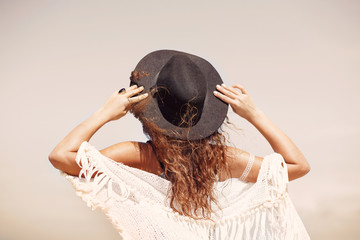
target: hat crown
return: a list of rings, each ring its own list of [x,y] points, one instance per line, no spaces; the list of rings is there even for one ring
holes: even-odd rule
[[[157,85],[158,92],[156,96],[160,110],[165,118],[166,119],[173,124],[180,127],[189,127],[189,124],[194,125],[197,123],[201,115],[207,91],[207,82],[203,73],[199,67],[187,56],[179,54],[171,57],[158,74]]]
[[[209,136],[219,129],[225,118],[228,110],[228,105],[213,94],[216,89],[216,85],[222,83],[222,79],[217,71],[207,60],[195,55],[183,52],[172,50],[157,50],[146,55],[140,60],[135,69],[131,79],[130,85],[136,84],[144,87],[144,93],[151,93],[145,105],[140,104],[138,109],[134,104],[135,113],[143,123],[150,121],[165,132],[163,133],[174,138],[181,139],[196,140],[205,138]],[[189,114],[186,114],[187,110],[191,114],[196,113],[196,115],[187,122]],[[189,123],[189,125],[183,125],[185,117],[185,123]]]

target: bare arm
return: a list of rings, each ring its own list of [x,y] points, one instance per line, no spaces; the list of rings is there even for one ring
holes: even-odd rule
[[[220,92],[215,91],[214,95],[226,102],[229,103],[235,113],[246,119],[258,129],[261,134],[265,137],[275,152],[281,154],[287,164],[288,169],[289,181],[303,176],[309,172],[310,168],[309,164],[304,156],[301,152],[288,136],[275,125],[260,109],[256,107],[252,99],[244,87],[237,85],[230,87],[223,85],[216,88]],[[260,168],[262,158],[257,157],[253,169],[250,174],[252,180],[256,179],[257,174]],[[245,160],[248,156],[248,152],[247,154],[242,154],[241,161],[236,161],[239,163],[234,165],[235,169],[244,170],[246,162]]]
[[[143,94],[136,97],[132,97],[140,92],[144,89],[135,85],[128,88],[125,93],[119,94],[117,91],[113,93],[102,108],[97,111],[91,116],[75,128],[59,143],[57,145],[49,155],[49,159],[54,167],[67,173],[73,175],[78,175],[80,169],[75,160],[76,154],[80,146],[83,141],[89,141],[92,136],[105,124],[110,121],[119,119],[125,115],[131,107],[131,104],[142,100],[146,98],[148,94]],[[130,101],[127,99],[130,98]]]
[[[249,120],[259,131],[267,140],[270,144],[274,151],[281,154],[287,164],[289,175],[289,180],[291,180],[302,177],[310,171],[310,166],[303,154],[285,133],[278,128],[262,111],[257,111]]]

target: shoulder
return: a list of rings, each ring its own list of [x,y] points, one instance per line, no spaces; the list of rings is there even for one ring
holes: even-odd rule
[[[251,153],[248,152],[237,148],[228,146],[225,153],[226,160],[228,164],[230,173],[232,178],[240,178],[247,166],[249,162]],[[256,182],[258,174],[262,164],[263,158],[258,156],[254,156],[254,161],[252,164],[251,168],[247,177],[246,176],[246,181],[252,182]]]
[[[130,141],[124,142],[117,143],[108,147],[104,149],[100,150],[101,154],[117,162],[120,162],[131,167],[134,167],[139,169],[157,174],[159,165],[155,153],[152,148],[152,147],[149,143]]]

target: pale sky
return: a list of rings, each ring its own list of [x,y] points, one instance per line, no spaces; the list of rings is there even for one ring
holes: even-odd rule
[[[68,0],[30,1],[0,0],[0,107],[1,111],[0,128],[1,159],[0,178],[0,240],[38,240],[119,239],[118,235],[100,211],[92,212],[75,193],[71,186],[48,161],[48,154],[65,135],[103,105],[112,92],[129,84],[129,74],[144,55],[157,49],[173,49],[201,56],[213,64],[227,84],[243,84],[256,103],[298,146],[311,164],[311,172],[303,178],[289,183],[291,197],[312,239],[360,239],[360,203],[359,173],[360,165],[360,2],[355,0],[249,1],[144,1],[72,1]],[[89,141],[99,149],[121,141],[145,140],[139,123],[129,114],[124,118],[106,125]],[[264,156],[272,151],[265,139],[247,122],[229,111],[230,118],[243,132],[229,131],[235,145],[256,155]]]

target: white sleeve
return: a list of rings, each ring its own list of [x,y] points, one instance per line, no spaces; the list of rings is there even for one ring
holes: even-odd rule
[[[276,195],[281,194],[287,192],[287,187],[289,182],[288,175],[288,171],[287,166],[281,154],[273,152],[274,153],[267,155],[264,159],[256,182],[260,182],[266,186],[270,195]]]

